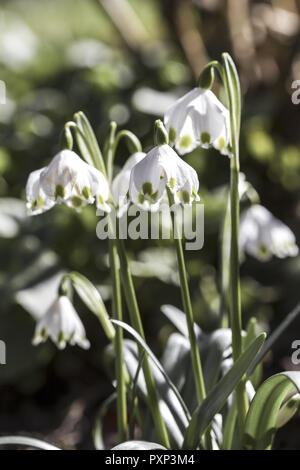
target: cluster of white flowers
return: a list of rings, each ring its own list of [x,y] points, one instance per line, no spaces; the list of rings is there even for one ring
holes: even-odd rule
[[[61,150],[52,160],[49,165],[30,174],[26,185],[27,207],[31,214],[39,214],[50,209],[56,204],[66,203],[69,206],[78,210],[83,206],[96,202],[97,207],[109,212],[110,208],[107,202],[109,198],[109,189],[107,181],[102,173],[92,166],[84,162],[75,152],[68,150]]]
[[[147,153],[137,152],[128,159],[123,168],[114,179],[111,186],[111,197],[120,217],[126,212],[131,202],[144,210],[154,211],[159,209],[161,202],[166,200],[167,192],[171,193],[176,204],[190,205],[195,201],[199,201],[199,181],[196,171],[181,158],[176,152],[182,155],[200,146],[204,148],[213,147],[231,158],[231,145],[229,112],[210,90],[195,88],[181,98],[166,111],[161,131],[165,139]],[[77,210],[86,205],[96,202],[97,207],[109,213],[110,192],[108,183],[104,175],[94,167],[86,163],[72,150],[62,150],[52,160],[49,165],[31,173],[26,186],[27,204],[30,214],[40,214],[63,202]],[[240,224],[240,249],[242,254],[247,253],[263,261],[268,260],[274,255],[280,258],[298,255],[298,250],[294,235],[288,227],[276,218],[266,209],[257,203],[259,198],[255,190],[246,180],[245,175],[240,174],[239,185],[239,194],[241,199],[248,198],[253,205],[242,214]],[[37,325],[34,344],[38,344],[50,336],[59,348],[64,348],[67,342],[85,347],[89,346],[83,326],[69,299],[65,296],[60,296],[52,305]]]

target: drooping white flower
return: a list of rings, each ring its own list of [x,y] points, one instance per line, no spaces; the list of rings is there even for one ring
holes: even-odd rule
[[[85,329],[75,309],[67,296],[61,295],[53,302],[43,317],[38,321],[33,340],[33,344],[36,345],[46,341],[49,336],[59,349],[64,349],[68,342],[71,346],[76,344],[85,349],[89,349],[90,344],[86,337]]]
[[[136,152],[127,160],[121,171],[117,174],[112,183],[112,194],[114,202],[118,210],[118,216],[121,217],[127,210],[130,203],[129,194],[129,187],[131,171],[134,166],[144,158],[146,154],[143,152]]]
[[[259,196],[257,192],[252,185],[252,184],[247,181],[244,173],[240,172],[239,175],[239,183],[238,187],[239,195],[240,200],[242,201],[248,198],[248,199],[254,203],[260,202],[259,201]]]
[[[41,169],[31,172],[28,178],[26,186],[26,196],[27,202],[26,206],[30,215],[37,215],[50,209],[55,205],[55,201],[48,198],[40,186],[40,176],[42,172],[43,172],[45,168],[41,168]]]
[[[230,126],[229,111],[217,98],[212,91],[199,88],[194,88],[174,103],[165,114],[164,123],[169,133],[170,145],[174,145],[179,154],[184,154],[191,151],[199,146],[204,148],[208,148],[212,146],[225,155],[231,156],[229,148],[230,146]]]
[[[84,162],[75,152],[68,150],[63,150],[56,155],[47,167],[30,174],[26,188],[28,204],[38,207],[39,212],[43,212],[56,204],[64,203],[78,210],[83,206],[87,204],[92,204],[95,200],[98,207],[109,213],[110,209],[107,203],[109,196],[109,188],[106,179],[102,173],[92,166]],[[39,203],[43,199],[43,204]]]
[[[199,198],[197,193],[199,188],[199,183],[197,174],[193,168],[181,159],[169,145],[165,144],[154,147],[139,163],[137,163],[133,168],[131,172],[129,191],[131,200],[137,205],[143,209],[148,210],[157,210],[161,201],[165,194],[166,186],[174,194],[175,203],[181,203],[190,205],[194,200],[198,202]]]
[[[297,255],[299,251],[294,234],[283,222],[273,216],[271,212],[264,207],[258,204],[254,204],[242,214],[240,222],[240,228],[239,239],[240,249],[242,253],[247,253],[262,261],[266,261],[272,258],[273,255],[282,258]]]

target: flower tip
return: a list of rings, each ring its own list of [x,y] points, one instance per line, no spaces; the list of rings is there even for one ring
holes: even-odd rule
[[[154,126],[154,137],[155,145],[157,146],[168,145],[169,143],[169,138],[168,133],[162,121],[160,120],[156,120]]]
[[[203,70],[200,75],[198,81],[198,87],[204,90],[209,90],[212,88],[214,81],[215,77],[214,68],[212,65],[208,64]]]

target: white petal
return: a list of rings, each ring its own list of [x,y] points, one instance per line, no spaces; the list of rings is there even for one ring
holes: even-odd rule
[[[42,213],[52,208],[54,204],[52,200],[47,197],[43,191],[40,186],[40,176],[44,169],[44,168],[31,172],[28,178],[26,186],[26,194],[28,214],[31,215],[37,215]]]
[[[130,177],[132,168],[144,158],[146,154],[143,152],[137,152],[130,157],[126,162],[124,166],[114,179],[112,183],[112,193],[113,199],[115,204],[119,209],[118,215],[120,216],[125,213],[128,207],[129,203],[127,195],[129,190]]]

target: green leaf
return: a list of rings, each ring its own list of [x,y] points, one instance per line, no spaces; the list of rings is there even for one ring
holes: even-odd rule
[[[142,346],[144,350],[152,360],[155,365],[164,377],[166,382],[169,387],[173,392],[178,400],[187,418],[190,419],[190,415],[187,407],[178,390],[171,380],[168,376],[161,364],[149,347],[138,333],[132,327],[125,323],[118,320],[110,320],[115,324],[120,326],[132,335],[138,342]]]
[[[103,302],[100,294],[96,288],[86,277],[81,274],[77,272],[71,272],[65,276],[65,280],[69,279],[74,287],[77,293],[85,305],[96,315],[100,322],[109,340],[114,340],[115,334],[115,330],[110,319],[105,306]]]
[[[172,448],[180,448],[183,442],[183,433],[189,423],[176,397],[167,385],[163,375],[161,373],[153,363],[151,360],[150,363],[151,371],[155,382],[155,386],[159,396],[160,411],[172,442]],[[136,341],[125,338],[123,343],[124,349],[124,361],[129,374],[133,381],[137,374],[136,374],[139,363],[139,355]],[[153,441],[155,434],[151,413],[149,413],[148,418],[146,417],[143,422],[141,427],[143,430],[142,435],[146,440]],[[137,380],[137,385],[139,394],[147,404],[147,389],[143,372],[141,371]]]
[[[41,440],[24,436],[4,436],[0,437],[0,446],[3,445],[14,445],[19,446],[19,445],[31,447],[40,449],[41,450],[61,450],[61,449]]]
[[[223,407],[227,399],[248,369],[256,355],[262,346],[266,336],[263,332],[254,341],[242,354],[228,372],[214,387],[203,402],[198,406],[193,415],[186,432],[183,447],[185,449],[195,449],[198,447],[200,440],[213,418]]]
[[[181,310],[176,307],[172,305],[162,305],[161,307],[161,311],[177,329],[181,334],[187,338],[189,337],[188,332],[186,317],[186,316],[182,310]],[[194,331],[197,338],[201,336],[201,330],[198,325],[194,322]]]
[[[294,413],[288,415],[288,409],[283,410],[281,415],[281,409],[282,405],[295,395],[300,392],[300,372],[292,371],[294,372],[283,372],[275,375],[267,379],[260,387],[251,403],[247,417],[245,426],[244,439],[244,448],[251,450],[267,450],[271,448],[276,428],[291,418]]]
[[[88,119],[85,114],[81,111],[80,111],[74,115],[74,119],[79,128],[85,136],[88,142],[89,146],[89,150],[91,153],[93,162],[96,168],[100,170],[105,176],[106,172],[104,161],[103,157],[94,132],[92,127]]]
[[[133,441],[128,441],[118,445],[112,448],[111,450],[156,450],[154,449],[161,450],[167,450],[167,449],[159,444],[151,442],[135,440]]]

